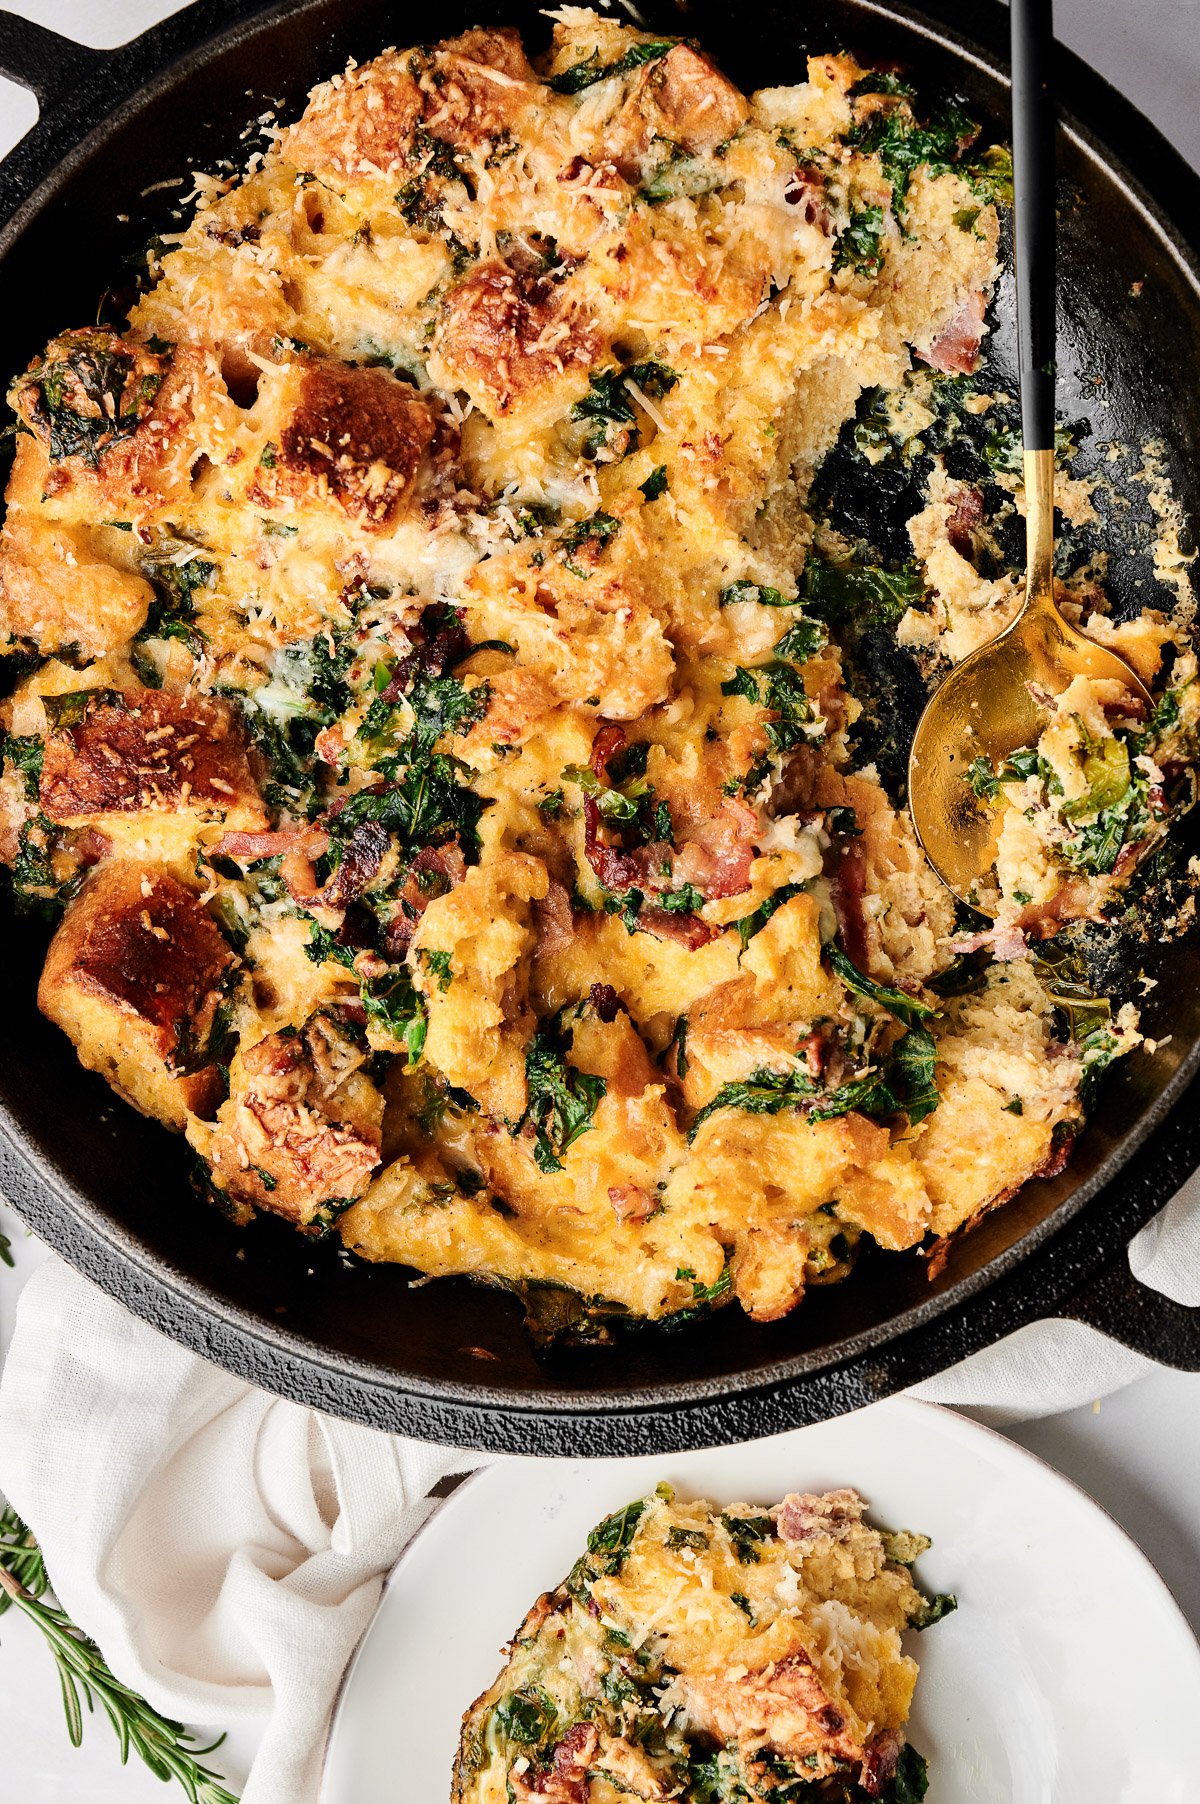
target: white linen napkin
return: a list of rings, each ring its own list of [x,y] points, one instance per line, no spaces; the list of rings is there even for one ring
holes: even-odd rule
[[[316,1804],[328,1719],[343,1671],[376,1606],[384,1576],[431,1507],[426,1495],[440,1477],[482,1463],[482,1456],[362,1429],[257,1391],[162,1337],[53,1257],[32,1275],[20,1297],[14,1338],[0,1382],[0,1488],[39,1537],[56,1592],[67,1611],[100,1643],[116,1675],[170,1716],[205,1726],[261,1721],[266,1728],[242,1804]],[[1053,1321],[1030,1326],[915,1390],[918,1396],[963,1407],[993,1422],[1055,1413],[1113,1391],[1149,1369],[1149,1362],[1081,1324]],[[1136,1276],[1180,1302],[1200,1304],[1200,1176],[1134,1241],[1130,1258]]]

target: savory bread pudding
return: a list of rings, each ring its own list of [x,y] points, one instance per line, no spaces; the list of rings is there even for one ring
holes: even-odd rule
[[[1132,720],[1104,694],[1069,692],[1041,744],[1000,772],[974,772],[1003,813],[996,927],[957,919],[865,734],[889,702],[854,681],[852,648],[865,622],[933,674],[1012,617],[1018,580],[988,557],[988,512],[939,450],[910,523],[911,556],[889,563],[839,530],[812,500],[839,438],[870,467],[946,441],[947,420],[995,420],[993,470],[1009,515],[1023,505],[997,397],[973,382],[995,276],[1007,159],[953,103],[927,110],[900,76],[820,55],[797,85],[741,94],[698,47],[566,7],[535,66],[514,31],[483,29],[345,69],[234,178],[199,178],[193,218],[150,248],[147,279],[124,324],[63,329],[15,384],[16,452],[0,549],[0,632],[20,675],[3,709],[0,847],[18,904],[56,919],[39,1005],[124,1098],[187,1137],[208,1193],[239,1218],[269,1209],[370,1259],[508,1285],[555,1329],[594,1335],[615,1319],[677,1317],[730,1301],[768,1322],[850,1268],[863,1237],[888,1251],[935,1245],[1068,1157],[1092,1078],[1139,1039],[1135,1013],[1094,997],[1067,1012],[1037,945],[1065,919],[1100,916],[1165,829],[1195,745],[1196,670],[1182,607],[1115,624],[1097,580],[1067,588],[1063,602],[1163,695],[1153,720]]]
[[[864,1501],[853,1489],[790,1495],[772,1509],[681,1501],[664,1485],[600,1522],[565,1582],[536,1601],[507,1649],[505,1670],[465,1714],[453,1781],[452,1804],[618,1804],[622,1798],[716,1804],[811,1797],[827,1804],[859,1804],[867,1798],[917,1804],[926,1794],[926,1762],[904,1739],[919,1668],[900,1643],[905,1629],[927,1627],[955,1607],[953,1596],[925,1597],[909,1569],[930,1542],[913,1533],[881,1533],[863,1522]]]

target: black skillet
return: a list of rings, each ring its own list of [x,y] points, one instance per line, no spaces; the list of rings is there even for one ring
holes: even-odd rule
[[[1164,1362],[1200,1370],[1200,1316],[1134,1283],[1124,1253],[1129,1238],[1200,1163],[1196,1070],[1200,1060],[1200,948],[1195,939],[1147,945],[1135,958],[1158,982],[1144,1003],[1145,1028],[1163,1044],[1115,1069],[1067,1172],[1026,1189],[957,1244],[934,1283],[918,1257],[873,1253],[845,1286],[816,1292],[783,1323],[756,1327],[734,1309],[683,1329],[629,1334],[612,1347],[539,1356],[531,1349],[513,1298],[454,1280],[411,1290],[403,1270],[356,1264],[268,1219],[239,1232],[190,1193],[181,1144],[119,1103],[34,1008],[46,929],[7,918],[0,1001],[5,1028],[0,1068],[0,1186],[35,1231],[101,1286],[160,1329],[263,1387],[382,1428],[499,1449],[571,1454],[644,1452],[756,1437],[863,1405],[935,1373],[1023,1324],[1058,1314],[1085,1321]],[[0,170],[5,369],[16,371],[55,328],[91,319],[105,283],[119,290],[132,257],[155,230],[170,230],[186,169],[245,159],[244,123],[273,101],[293,116],[313,82],[387,44],[446,35],[484,18],[519,23],[536,44],[547,26],[529,3],[447,5],[436,17],[371,0],[308,0],[259,8],[232,0],[204,0],[117,51],[98,54],[0,13],[0,67],[37,91],[42,118]],[[1200,181],[1124,98],[1061,51],[1059,409],[1094,428],[1084,460],[1104,441],[1162,438],[1178,493],[1195,504],[1192,476],[1200,461],[1200,270]],[[923,12],[867,0],[764,1],[736,11],[706,0],[677,9],[650,1],[650,25],[699,37],[745,88],[802,78],[804,50],[857,49],[865,62],[908,66],[925,92],[959,92],[992,136],[1007,137],[1006,18],[1000,5],[931,0]],[[1011,283],[1002,284],[989,350],[993,382],[1016,387]],[[1118,612],[1154,598],[1143,557],[1115,556],[1111,578]],[[1132,489],[1121,542],[1134,535],[1146,509]],[[841,505],[872,508],[847,482]],[[919,703],[910,670],[893,687]]]

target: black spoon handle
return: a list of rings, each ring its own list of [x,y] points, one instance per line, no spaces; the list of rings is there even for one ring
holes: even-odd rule
[[[1021,409],[1024,450],[1052,450],[1054,443],[1055,405],[1055,111],[1051,79],[1053,36],[1052,0],[1011,0],[1014,215]]]

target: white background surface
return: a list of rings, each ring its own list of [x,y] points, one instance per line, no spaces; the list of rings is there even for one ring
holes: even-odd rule
[[[1014,1437],[1081,1484],[1127,1528],[1159,1568],[1195,1627],[1200,1632],[1200,1377],[1163,1371],[1129,1387],[1094,1410],[1079,1410],[1016,1430]],[[148,1804],[172,1796],[137,1763],[122,1772],[106,1721],[89,1719],[80,1752],[67,1743],[54,1667],[37,1634],[11,1611],[0,1622],[0,1798],[7,1804]],[[1200,167],[1200,0],[1056,0],[1057,34],[1115,83]],[[114,46],[176,8],[159,0],[9,0],[5,8],[99,47]],[[13,1311],[22,1284],[45,1254],[2,1208],[0,1222],[13,1240],[16,1270],[0,1267],[0,1356],[11,1333]],[[0,155],[31,125],[37,110],[27,93],[0,78]],[[215,1758],[236,1784],[244,1777],[254,1741],[244,1732]],[[47,327],[71,323],[48,317]],[[405,1804],[438,1804],[415,1798]]]

